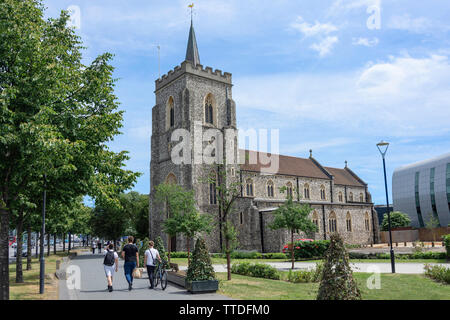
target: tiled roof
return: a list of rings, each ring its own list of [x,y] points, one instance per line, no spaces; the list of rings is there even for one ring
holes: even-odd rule
[[[266,172],[273,174],[280,174],[314,178],[329,179],[329,177],[310,159],[279,155],[279,168],[273,172]],[[240,150],[240,158],[242,162],[245,158],[245,164],[241,164],[241,170],[250,171],[261,172],[261,168],[264,167],[268,168],[268,165],[263,165],[260,163],[259,152],[253,151],[244,150]],[[250,161],[255,154],[259,155],[257,156],[257,163],[253,164],[249,164]]]
[[[335,184],[351,186],[364,187],[364,185],[360,182],[347,171],[348,170],[342,169],[328,167],[324,167],[328,172],[334,176]]]

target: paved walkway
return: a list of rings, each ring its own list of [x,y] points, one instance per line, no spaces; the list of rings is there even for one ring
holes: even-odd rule
[[[163,291],[160,286],[154,290],[148,289],[149,285],[149,281],[146,272],[142,279],[134,279],[133,287],[133,291],[128,291],[128,284],[124,276],[123,265],[123,261],[119,260],[119,270],[115,275],[113,285],[114,291],[111,293],[107,291],[107,283],[103,267],[103,255],[84,252],[77,257],[69,262],[69,266],[79,266],[81,277],[80,289],[69,290],[65,280],[59,280],[59,299],[62,300],[160,300],[222,300],[231,298],[217,294],[192,294],[187,292],[184,288],[168,283],[167,288]]]
[[[376,272],[385,273],[391,273],[391,263],[372,263],[368,262],[366,263],[350,263],[354,272],[365,272],[372,273]],[[424,273],[424,263],[396,263],[395,265],[396,273],[405,274],[419,274]],[[295,262],[294,266],[296,270],[307,269],[311,269],[316,267],[316,263],[310,262]],[[266,263],[275,267],[281,271],[287,271],[291,270],[291,262],[280,262],[276,263]],[[226,264],[219,265],[214,265],[215,272],[227,272]],[[437,264],[450,267],[450,263],[446,263],[442,264]],[[182,270],[188,269],[184,265],[179,268]],[[431,263],[431,265],[436,265],[436,263]]]

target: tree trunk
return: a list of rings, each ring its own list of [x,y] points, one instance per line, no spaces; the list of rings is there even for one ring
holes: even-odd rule
[[[57,251],[56,246],[57,237],[56,232],[53,236],[54,244],[54,253],[56,256]]]
[[[68,252],[70,252],[71,248],[71,234],[69,231],[68,236]]]
[[[36,242],[35,240],[36,247],[35,251],[36,253],[36,257],[38,257],[39,251],[38,252],[39,248],[39,238],[40,240],[39,232],[36,232]]]
[[[186,243],[187,248],[188,262],[188,268],[190,265],[190,239],[191,238],[187,237],[187,245]]]
[[[27,238],[28,236],[27,243],[27,265],[26,270],[31,270],[32,268],[31,260],[32,258],[32,241],[31,237],[32,235],[31,222],[29,222],[29,224],[27,228]]]
[[[9,211],[5,208],[0,208],[0,300],[9,300]]]
[[[47,256],[50,256],[51,247],[50,244],[50,240],[51,236],[49,232],[47,235],[47,250],[48,248],[47,252]]]
[[[171,237],[172,236],[168,235],[168,263],[170,266],[171,256]]]
[[[294,263],[295,259],[294,254],[294,232],[292,229],[291,234],[291,255],[292,265],[291,269],[294,269]]]
[[[227,267],[227,279],[230,280],[231,280],[231,262],[230,255],[229,244],[229,240],[227,236],[226,235],[225,240],[226,253]]]
[[[63,252],[65,252],[65,242],[66,236],[64,232],[62,236],[63,248]]]
[[[16,260],[16,278],[15,282],[18,283],[23,283],[23,270],[22,263],[23,241],[23,211],[19,209],[19,214],[17,224],[17,235],[16,239],[17,247],[16,253],[17,251]]]

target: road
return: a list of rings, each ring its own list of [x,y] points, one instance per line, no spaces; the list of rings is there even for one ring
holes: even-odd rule
[[[103,260],[104,256],[100,254],[94,254],[87,252],[82,252],[79,256],[70,261],[69,267],[74,266],[79,267],[80,277],[81,275],[80,288],[71,290],[67,286],[67,281],[63,280],[59,280],[59,299],[62,300],[161,300],[226,300],[231,299],[215,293],[195,294],[188,293],[185,289],[169,283],[167,287],[164,291],[159,287],[153,290],[149,290],[149,282],[146,272],[142,279],[134,279],[133,288],[132,292],[128,290],[128,284],[125,279],[123,268],[123,261],[119,261],[119,269],[114,278],[113,286],[114,292],[107,292],[107,283],[103,267]]]

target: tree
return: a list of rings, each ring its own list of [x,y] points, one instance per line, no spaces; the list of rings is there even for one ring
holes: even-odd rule
[[[142,239],[148,236],[149,214],[149,197],[150,196],[133,191],[125,194],[120,195],[120,201],[123,208],[125,214],[127,214],[131,222],[130,227],[131,228],[130,233],[135,235],[136,238]]]
[[[391,228],[409,227],[411,225],[411,221],[408,215],[404,213],[397,211],[395,211],[390,213],[391,219]],[[382,220],[381,229],[383,231],[388,231],[389,229],[388,215],[389,214],[385,213]]]
[[[5,0],[0,3],[0,300],[9,299],[8,229],[13,211],[20,208],[20,196],[26,190],[35,188],[42,194],[44,178],[46,174],[48,195],[63,194],[66,199],[88,194],[99,202],[106,203],[117,202],[116,195],[132,186],[139,174],[121,168],[129,158],[126,152],[116,153],[108,150],[106,143],[112,140],[122,126],[123,112],[117,111],[118,102],[114,92],[115,81],[112,77],[113,68],[109,62],[113,56],[108,53],[100,55],[88,66],[82,63],[82,41],[67,24],[70,15],[63,10],[59,18],[44,20],[44,6],[40,0]],[[40,196],[27,198],[40,209],[42,204]]]
[[[287,193],[287,201],[284,203],[277,209],[273,213],[274,217],[273,221],[269,226],[272,230],[282,229],[286,229],[290,232],[291,238],[291,258],[292,264],[291,268],[294,269],[294,264],[295,260],[294,253],[294,234],[302,231],[307,233],[312,232],[317,230],[317,226],[310,220],[309,215],[312,209],[308,204],[298,204],[293,202],[291,194]],[[283,192],[286,190],[284,186],[281,190]]]
[[[155,242],[155,249],[158,250],[160,256],[163,261],[168,261],[168,260],[165,248],[164,249],[164,244],[161,237],[159,236],[158,236]],[[168,264],[167,267],[169,267]]]
[[[194,281],[215,280],[215,274],[214,269],[212,265],[210,256],[205,242],[203,238],[198,238],[196,242],[193,254],[192,262],[189,267],[187,272],[186,281]]]
[[[330,244],[325,254],[322,275],[318,293],[317,300],[361,300],[361,294],[353,277],[352,271],[349,262],[348,254],[341,237],[337,233],[333,233],[330,237]]]
[[[435,228],[439,227],[440,226],[440,222],[439,221],[434,215],[430,214],[429,216],[430,216],[429,220],[426,223],[426,228],[429,229],[432,235],[433,239],[433,241],[434,242],[436,242],[436,232]],[[434,243],[433,244],[434,247]]]
[[[212,168],[208,168],[203,180],[209,184],[213,189],[217,197],[218,207],[218,217],[219,227],[220,245],[221,249],[223,248],[222,243],[222,237],[225,241],[225,251],[227,263],[227,279],[231,281],[231,253],[237,240],[235,231],[230,220],[230,218],[234,211],[233,206],[236,200],[240,197],[242,185],[238,179],[239,173],[235,174],[235,177],[230,177],[226,174],[230,169],[226,164],[217,164]],[[226,163],[225,158],[222,163]]]
[[[130,222],[127,215],[123,213],[121,206],[116,207],[114,206],[100,205],[96,205],[93,210],[92,215],[90,221],[90,225],[92,229],[92,233],[97,236],[101,238],[114,240],[115,241],[119,238],[126,233],[127,228],[129,228]]]

